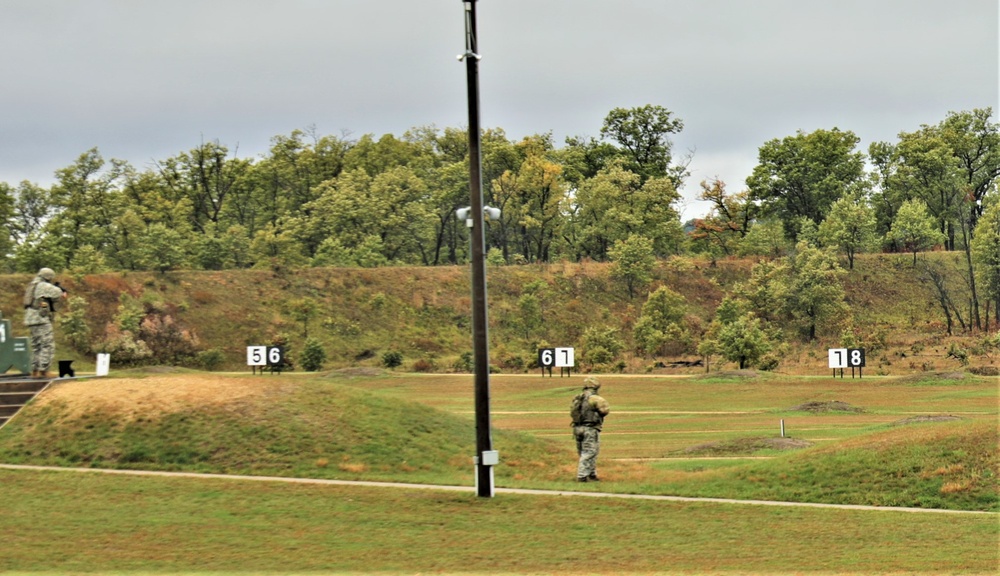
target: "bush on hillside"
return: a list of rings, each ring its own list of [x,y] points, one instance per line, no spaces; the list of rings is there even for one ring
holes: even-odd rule
[[[388,351],[383,354],[381,359],[383,366],[390,369],[394,369],[402,364],[403,360],[403,354],[397,351]]]
[[[308,338],[304,346],[301,356],[301,363],[304,370],[312,372],[320,370],[326,360],[326,353],[321,344],[313,338]]]

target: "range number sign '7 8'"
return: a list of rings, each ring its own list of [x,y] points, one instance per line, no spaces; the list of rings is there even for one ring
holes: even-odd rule
[[[829,368],[835,369],[840,368],[859,368],[865,366],[865,350],[858,348],[838,348],[828,350],[829,358]]]

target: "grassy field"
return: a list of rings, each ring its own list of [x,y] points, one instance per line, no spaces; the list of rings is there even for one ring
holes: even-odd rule
[[[734,373],[702,378],[605,376],[602,391],[613,407],[602,437],[601,484],[574,483],[575,458],[567,420],[569,401],[583,380],[502,375],[491,378],[492,422],[502,465],[496,467],[497,486],[530,488],[909,507],[990,513],[958,514],[794,508],[504,494],[486,501],[467,493],[191,479],[1,470],[6,533],[0,571],[47,572],[309,572],[622,574],[629,573],[995,573],[1000,564],[998,397],[997,380],[949,373],[859,380]],[[348,372],[317,375],[258,376],[125,373],[116,378],[57,383],[0,431],[0,463],[394,481],[471,486],[474,444],[471,376]]]
[[[0,557],[0,571],[31,574],[112,573],[239,573],[243,574],[342,573],[416,574],[668,574],[901,573],[994,574],[997,566],[996,517],[763,507],[738,505],[654,502],[544,496],[503,495],[487,501],[466,493],[208,480],[111,476],[88,474],[0,470],[5,497],[3,553]]]

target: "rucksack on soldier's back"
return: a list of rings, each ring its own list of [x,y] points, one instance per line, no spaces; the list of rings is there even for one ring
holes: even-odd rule
[[[582,422],[583,410],[583,406],[587,397],[586,393],[580,393],[575,396],[571,403],[570,414],[572,423],[577,424]]]

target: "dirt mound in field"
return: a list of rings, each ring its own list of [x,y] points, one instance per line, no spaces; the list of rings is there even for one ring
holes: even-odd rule
[[[966,373],[961,371],[954,371],[950,372],[933,372],[914,374],[899,377],[894,379],[896,383],[918,383],[930,380],[961,380],[966,378]]]
[[[776,450],[780,451],[800,449],[812,446],[812,443],[804,440],[789,438],[761,437],[751,437],[717,442],[705,443],[689,447],[683,450],[683,454],[692,455],[746,455],[765,450]]]
[[[707,375],[706,377],[717,378],[748,379],[759,378],[759,373],[754,370],[745,370],[737,370],[721,371]]]
[[[941,422],[962,420],[961,417],[950,415],[918,415],[894,422],[890,425],[895,426],[902,426],[912,424],[931,422]]]
[[[329,375],[332,376],[348,376],[375,377],[385,375],[386,371],[382,368],[370,367],[350,367],[332,371]]]
[[[854,407],[847,403],[839,401],[816,401],[809,402],[790,408],[791,411],[803,411],[815,413],[832,412],[843,412],[860,413],[864,411],[863,409]]]

